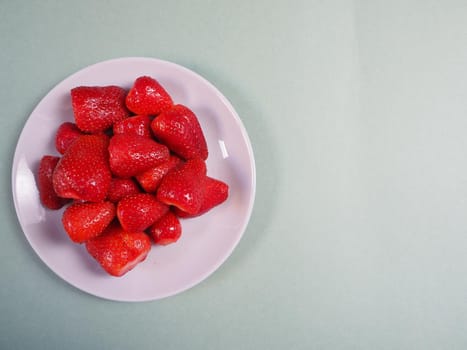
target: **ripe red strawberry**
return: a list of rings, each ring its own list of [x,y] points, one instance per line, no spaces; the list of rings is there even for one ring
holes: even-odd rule
[[[176,242],[180,238],[182,231],[181,225],[179,220],[173,212],[169,211],[162,217],[152,225],[148,230],[149,235],[153,238],[154,242],[159,245],[167,245]]]
[[[63,122],[57,130],[55,140],[55,145],[58,152],[63,155],[70,144],[74,142],[77,138],[83,134],[74,123],[70,122]]]
[[[110,186],[107,195],[107,199],[112,202],[117,203],[123,198],[127,196],[142,192],[138,186],[135,181],[131,178],[112,178]]]
[[[71,96],[72,106],[77,127],[84,132],[93,133],[97,133],[102,132],[111,127],[115,123],[129,116],[129,112],[125,105],[126,92],[123,88],[116,86],[79,86],[71,90]]]
[[[143,232],[129,232],[124,230],[118,224],[112,223],[107,228],[102,234],[90,240],[85,243],[86,248],[89,253],[100,265],[108,274],[118,277],[122,276],[135,267],[136,265],[145,260],[151,248],[151,241],[147,234]]]
[[[140,174],[136,175],[136,179],[145,192],[152,193],[156,191],[162,179],[169,171],[177,166],[182,160],[176,156],[171,155],[169,160],[153,168],[147,170]]]
[[[83,135],[73,142],[69,147],[58,163],[53,174],[53,184],[56,194],[61,197],[77,199],[87,201],[96,202],[104,200],[110,185],[111,178],[111,174],[108,162],[108,153],[107,151],[108,139],[105,135]]]
[[[153,78],[148,76],[141,76],[136,79],[127,96],[126,97],[126,104],[127,108],[136,114],[156,115],[169,108],[173,105],[173,101],[171,97],[161,84]]]
[[[194,214],[189,214],[178,209],[179,208],[174,208],[174,212],[180,217],[185,218],[199,216],[207,212],[216,206],[224,202],[228,197],[229,186],[225,183],[217,179],[207,176],[204,180],[204,198],[201,206],[199,210]]]
[[[138,135],[122,134],[112,136],[109,146],[109,157],[110,167],[113,173],[119,177],[130,177],[138,174],[148,169],[156,166],[168,160],[170,155],[167,147],[151,139]]]
[[[62,223],[65,230],[73,242],[82,243],[101,234],[114,218],[116,214],[115,204],[107,201],[94,203],[88,202],[76,202],[67,207],[64,212],[62,218]]]
[[[204,189],[203,182],[206,175],[206,165],[204,161],[198,158],[194,158],[183,163],[169,172],[162,180],[157,191],[157,199],[162,202],[168,205],[172,205],[189,214],[194,214],[198,212],[202,204],[204,197]]]
[[[152,134],[150,126],[152,119],[147,115],[136,115],[138,116],[133,116],[122,120],[118,122],[113,125],[113,134],[133,134],[143,136],[150,138],[152,137]]]
[[[117,215],[121,225],[125,230],[132,231],[143,231],[161,217],[169,210],[168,206],[158,201],[154,195],[143,193],[133,195],[122,198],[117,206]]]
[[[41,158],[38,171],[38,185],[39,195],[41,202],[46,208],[54,210],[59,209],[65,205],[69,200],[69,199],[59,197],[56,193],[53,187],[53,172],[56,166],[60,159],[61,158],[49,155],[46,155]]]
[[[169,149],[184,159],[200,158],[206,160],[208,156],[208,150],[205,138],[197,117],[190,109],[183,105],[178,104],[162,113],[153,120],[151,124],[151,128],[154,134],[159,141],[167,145]]]

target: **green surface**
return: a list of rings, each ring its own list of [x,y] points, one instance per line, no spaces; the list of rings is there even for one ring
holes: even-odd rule
[[[0,147],[2,183],[0,220],[3,229],[0,250],[0,349],[431,349],[467,349],[467,293],[467,2],[459,1],[19,1],[0,1],[0,80],[3,85]],[[232,103],[246,126],[255,152],[257,171],[257,196],[254,212],[244,238],[224,265],[203,283],[177,296],[153,302],[125,303],[106,301],[84,293],[62,281],[41,262],[27,242],[16,219],[11,192],[11,165],[18,136],[32,109],[53,86],[72,73],[92,63],[123,56],[147,56],[172,61],[196,71],[217,86]]]

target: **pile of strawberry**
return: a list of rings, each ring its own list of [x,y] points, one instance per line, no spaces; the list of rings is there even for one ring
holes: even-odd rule
[[[129,91],[117,86],[79,86],[71,90],[71,100],[75,122],[66,122],[60,125],[55,135],[56,150],[60,155],[44,155],[40,161],[38,172],[38,186],[41,202],[46,208],[56,210],[66,206],[62,218],[63,228],[74,243],[85,244],[88,253],[112,276],[122,276],[145,259],[153,244],[164,245],[176,242],[180,238],[182,230],[179,218],[192,218],[203,214],[227,200],[229,187],[222,181],[208,176],[205,162],[208,156],[207,144],[197,116],[186,106],[174,103],[172,98],[160,83],[152,77],[142,76],[135,80]]]

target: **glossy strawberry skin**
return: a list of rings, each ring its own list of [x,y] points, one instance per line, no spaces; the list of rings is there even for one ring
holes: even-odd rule
[[[111,127],[115,123],[128,117],[129,113],[125,104],[126,92],[123,88],[116,86],[79,86],[71,90],[71,99],[74,116],[77,127],[84,132],[89,133],[97,133],[102,132]]]
[[[58,196],[86,201],[97,202],[104,200],[107,194],[111,179],[111,174],[108,162],[108,154],[107,150],[108,142],[108,138],[104,135],[83,135],[73,142],[61,158],[56,167],[53,174],[53,186]]]
[[[152,119],[147,115],[138,115],[136,116],[132,116],[128,118],[122,120],[118,122],[113,125],[113,131],[114,135],[117,134],[129,134],[138,135],[150,138],[152,137],[152,134],[150,126]]]
[[[83,243],[92,238],[96,237],[101,234],[115,217],[116,213],[116,209],[113,203],[107,201],[94,203],[90,202],[76,202],[67,207],[64,212],[62,218],[62,223],[65,230],[72,241],[76,243]]]
[[[114,175],[118,177],[131,177],[167,161],[170,154],[167,147],[151,139],[138,135],[122,134],[112,136],[109,146],[109,157],[110,167]]]
[[[170,150],[186,160],[194,158],[199,158],[206,160],[208,156],[208,150],[206,140],[203,131],[196,115],[187,107],[178,103],[168,110],[162,113],[153,120],[151,124],[151,128],[156,138],[161,142],[167,145]]]
[[[38,187],[40,200],[43,205],[47,208],[52,210],[56,210],[62,208],[65,204],[69,202],[69,199],[59,197],[55,191],[53,185],[53,173],[60,159],[61,158],[54,156],[50,155],[46,155],[41,158],[38,171]]]
[[[108,191],[107,198],[110,202],[117,203],[123,198],[130,195],[136,194],[141,192],[140,188],[132,178],[112,178],[112,180]]]
[[[136,114],[143,115],[156,115],[169,108],[173,105],[173,101],[170,95],[160,83],[154,78],[147,76],[142,76],[137,78],[126,96],[126,105],[129,110]]]
[[[55,145],[58,152],[63,155],[69,146],[78,138],[83,134],[76,125],[75,123],[69,122],[63,122],[57,130],[55,140]]]
[[[202,159],[197,158],[191,159],[171,170],[162,180],[157,191],[157,199],[165,204],[174,206],[189,214],[194,214],[198,212],[202,204],[204,197],[204,189],[203,182],[206,175],[206,164]]]
[[[181,236],[182,232],[182,228],[180,222],[178,218],[173,212],[169,211],[162,217],[157,221],[148,229],[148,233],[153,239],[156,244],[161,245],[167,245],[176,242]]]
[[[210,177],[206,176],[203,182],[204,192],[204,197],[201,205],[197,213],[191,214],[182,211],[177,208],[174,209],[174,211],[179,217],[183,218],[187,218],[199,216],[204,214],[213,208],[221,204],[227,200],[229,193],[229,186],[224,182],[220,180]]]
[[[122,227],[128,231],[143,231],[146,229],[161,217],[169,210],[169,207],[157,200],[155,196],[147,193],[141,193],[125,197],[117,204],[117,216]]]
[[[108,274],[116,277],[120,277],[133,269],[138,264],[145,260],[151,248],[151,241],[148,235],[143,232],[132,232],[126,231],[117,224],[111,223],[102,234],[95,238],[86,241],[85,245],[88,252],[100,265]]]
[[[171,170],[181,163],[181,159],[176,156],[171,155],[169,160],[153,168],[147,170],[140,174],[136,175],[136,179],[145,192],[151,193],[155,193],[157,189],[164,176]]]

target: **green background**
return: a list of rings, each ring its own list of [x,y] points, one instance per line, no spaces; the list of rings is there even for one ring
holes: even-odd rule
[[[463,1],[225,1],[0,1],[0,106],[1,208],[0,279],[0,349],[427,349],[467,349],[467,3]],[[233,103],[249,134],[255,154],[257,171],[257,196],[252,217],[242,240],[226,263],[204,282],[181,294],[163,300],[140,303],[123,303],[104,300],[82,292],[58,278],[35,254],[21,231],[12,203],[11,168],[16,143],[28,115],[47,92],[68,75],[95,62],[126,56],[156,57],[183,65],[206,77]]]

